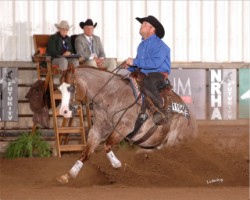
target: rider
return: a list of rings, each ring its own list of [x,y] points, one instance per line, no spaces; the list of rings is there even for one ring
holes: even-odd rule
[[[125,69],[121,69],[118,73],[128,77],[130,73],[135,71],[139,68],[142,73],[146,74],[146,78],[144,80],[144,92],[151,97],[155,104],[160,108],[164,108],[164,103],[160,95],[160,91],[164,88],[165,84],[165,79],[167,79],[170,72],[171,67],[170,54],[170,49],[161,39],[165,36],[165,31],[163,25],[153,16],[149,15],[149,16],[142,18],[137,17],[136,19],[141,23],[140,32],[141,37],[142,35],[142,40],[137,49],[137,54],[136,58],[127,58],[125,62],[126,62]]]

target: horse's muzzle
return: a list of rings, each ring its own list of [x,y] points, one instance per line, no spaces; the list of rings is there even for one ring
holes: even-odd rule
[[[71,118],[72,117],[72,113],[74,113],[66,106],[62,106],[59,111],[59,114],[64,117],[67,118]]]

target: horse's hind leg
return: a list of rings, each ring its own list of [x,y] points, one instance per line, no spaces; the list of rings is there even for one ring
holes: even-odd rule
[[[111,164],[114,168],[118,168],[122,166],[121,162],[119,161],[115,155],[112,150],[113,145],[118,144],[123,138],[113,132],[108,138],[106,141],[106,143],[104,145],[105,150],[107,154],[107,156]]]

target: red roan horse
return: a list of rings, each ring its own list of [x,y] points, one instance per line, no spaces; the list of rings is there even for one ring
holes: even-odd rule
[[[88,134],[87,144],[81,156],[73,166],[69,172],[59,177],[58,180],[63,183],[67,183],[70,178],[76,178],[84,163],[102,142],[104,142],[104,147],[108,158],[114,168],[118,168],[122,166],[122,164],[115,155],[112,150],[112,146],[126,139],[142,148],[151,149],[155,148],[159,149],[168,145],[174,145],[188,138],[193,138],[196,134],[196,122],[184,103],[178,95],[171,90],[167,93],[172,94],[167,97],[170,102],[170,107],[166,108],[166,112],[170,113],[167,123],[162,125],[155,125],[152,118],[152,114],[148,111],[146,111],[148,117],[136,133],[132,135],[134,137],[126,138],[134,129],[137,118],[141,108],[141,104],[136,102],[132,89],[129,82],[125,80],[119,75],[93,68],[83,67],[85,68],[76,68],[73,75],[71,71],[66,72],[61,79],[64,81],[59,88],[62,93],[62,101],[60,109],[60,114],[67,118],[72,117],[72,110],[70,110],[70,94],[69,89],[72,84],[77,84],[75,94],[79,93],[86,94],[94,104],[94,123]],[[172,109],[177,105],[184,106],[186,112],[183,112],[177,109]]]

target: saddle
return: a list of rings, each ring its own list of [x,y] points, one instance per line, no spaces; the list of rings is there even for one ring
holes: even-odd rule
[[[184,102],[179,95],[178,95],[172,90],[172,86],[169,80],[165,78],[165,82],[164,84],[161,88],[159,92],[162,99],[164,103],[163,102],[163,107],[158,107],[154,99],[148,95],[144,92],[143,91],[143,86],[144,88],[143,82],[146,75],[142,73],[137,71],[130,74],[130,78],[132,86],[135,96],[139,101],[140,102],[142,102],[142,106],[140,114],[145,114],[146,109],[148,109],[149,113],[153,115],[153,120],[156,125],[162,125],[167,124],[171,114],[176,113],[180,114],[186,117],[189,117],[189,112],[187,107]]]
[[[143,81],[146,76],[146,75],[138,71],[134,72],[133,72],[129,75],[128,79],[129,78],[131,86],[133,90],[134,95],[137,100],[138,103],[142,103],[143,102],[143,98],[144,94],[142,93],[143,85]]]
[[[166,134],[170,128],[172,115],[175,113],[182,115],[189,118],[190,117],[189,112],[187,107],[179,95],[172,90],[172,86],[169,80],[165,79],[160,85],[158,85],[160,96],[163,101],[163,106],[159,107],[155,100],[144,92],[144,79],[146,75],[140,72],[134,72],[130,74],[130,82],[132,86],[135,96],[137,100],[142,100],[138,98],[143,96],[141,109],[138,115],[137,119],[135,123],[134,130],[127,135],[125,139],[130,144],[140,145],[142,143],[152,136],[155,131],[159,125],[162,125],[164,130],[165,130]],[[148,119],[148,116],[146,110],[148,110],[149,114],[153,116],[153,121],[155,125],[150,128],[141,138],[135,141],[133,138],[137,133],[141,127],[144,122]],[[142,147],[145,148],[150,149],[154,148],[158,146],[158,144],[152,146]]]
[[[135,123],[134,130],[127,135],[125,139],[130,145],[134,144],[139,145],[145,141],[152,136],[159,125],[162,125],[164,129],[169,130],[171,123],[172,115],[175,113],[189,117],[189,112],[187,107],[183,101],[178,94],[177,94],[172,90],[172,86],[169,80],[165,79],[163,84],[160,84],[159,94],[163,101],[163,107],[158,107],[154,100],[148,95],[144,92],[144,79],[146,75],[140,72],[134,72],[130,74],[129,78],[133,89],[134,94],[138,102],[141,101],[142,104],[141,109],[138,115]],[[140,139],[134,140],[132,139],[137,133],[141,127],[144,122],[148,119],[148,114],[153,116],[153,120],[154,124]],[[143,148],[152,149],[159,145],[157,144],[153,146],[141,147]]]

